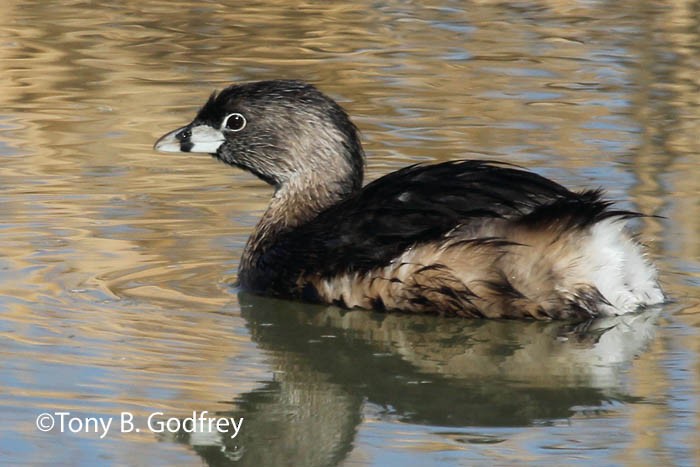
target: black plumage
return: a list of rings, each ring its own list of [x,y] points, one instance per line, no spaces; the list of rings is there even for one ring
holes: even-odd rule
[[[232,86],[210,97],[190,124],[163,136],[155,148],[171,152],[207,152],[225,163],[247,170],[275,187],[275,195],[245,247],[239,270],[241,287],[263,294],[352,307],[434,313],[472,317],[523,317],[546,318],[586,317],[627,312],[663,300],[654,268],[644,260],[640,246],[621,228],[623,220],[641,215],[635,212],[615,209],[599,190],[572,191],[551,180],[509,164],[493,161],[469,160],[406,167],[362,186],[364,156],[358,130],[338,103],[301,81],[273,80]],[[226,124],[233,115],[236,126]]]
[[[293,286],[298,275],[311,272],[323,277],[349,273],[364,273],[387,264],[409,247],[440,240],[446,233],[458,226],[465,231],[497,218],[511,220],[518,224],[534,226],[555,221],[566,222],[565,229],[581,228],[609,217],[620,216],[639,216],[633,211],[609,210],[610,203],[601,199],[601,193],[595,189],[575,193],[555,182],[509,164],[478,160],[465,160],[429,165],[413,165],[381,177],[346,199],[322,212],[310,222],[280,235],[275,244],[261,256],[261,271],[268,275],[262,282],[267,292],[282,295]],[[467,242],[484,241],[495,242],[493,238],[465,238]],[[285,270],[272,269],[273,265],[284,265]]]

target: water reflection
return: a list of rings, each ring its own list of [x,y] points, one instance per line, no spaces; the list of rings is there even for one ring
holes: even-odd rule
[[[510,427],[539,425],[570,418],[578,411],[605,411],[611,402],[632,402],[636,399],[624,388],[623,377],[629,363],[646,348],[655,333],[659,309],[638,314],[578,323],[559,323],[449,320],[434,317],[368,313],[296,304],[243,294],[239,298],[245,323],[258,347],[271,356],[274,379],[234,400],[231,412],[219,412],[217,416],[244,417],[244,426],[234,440],[227,434],[179,434],[178,441],[189,444],[210,466],[241,462],[245,465],[335,465],[353,449],[353,442],[366,404],[378,406],[382,417],[406,423],[442,427]]]
[[[241,447],[231,458],[319,464],[344,457],[358,464],[393,462],[434,463],[457,451],[454,462],[511,465],[515,462],[585,459],[595,464],[698,464],[700,376],[700,240],[700,163],[700,3],[692,0],[472,2],[429,0],[419,5],[398,1],[319,2],[154,0],[149,2],[7,0],[0,16],[0,160],[0,202],[4,219],[0,231],[0,409],[0,455],[5,463],[191,463],[193,454],[184,444],[156,443],[153,434],[104,440],[36,433],[32,418],[38,410],[64,408],[92,415],[134,410],[141,416],[151,411],[227,410],[246,416]],[[482,156],[523,164],[573,187],[601,186],[634,209],[666,217],[643,220],[642,235],[660,266],[664,287],[680,303],[665,308],[657,325],[621,321],[584,332],[557,324],[472,323],[340,312],[245,298],[244,317],[227,289],[245,241],[271,192],[252,178],[201,158],[156,156],[150,148],[155,137],[192,114],[210,90],[232,82],[280,77],[306,78],[343,103],[362,130],[367,151],[369,180],[414,161]],[[462,422],[486,442],[510,437],[480,457],[473,443],[465,449],[434,434],[442,428],[429,423],[441,423],[463,438]],[[189,439],[213,464],[221,452],[221,439]],[[287,460],[246,435],[283,441]],[[630,360],[655,328],[659,334],[630,366]],[[625,401],[599,417],[584,414],[609,409],[608,401]],[[324,446],[316,455],[304,448],[315,441]],[[310,425],[307,433],[292,424],[295,417]]]

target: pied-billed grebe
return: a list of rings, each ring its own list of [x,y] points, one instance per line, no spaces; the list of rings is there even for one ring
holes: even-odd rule
[[[240,287],[260,294],[350,307],[487,318],[585,318],[626,313],[664,300],[654,267],[646,261],[641,246],[624,231],[625,221],[640,214],[612,208],[597,189],[573,192],[548,179],[501,162],[469,160],[406,167],[362,186],[364,155],[356,126],[338,104],[307,83],[289,80],[271,80],[231,86],[211,96],[190,124],[164,135],[154,144],[158,151],[208,153],[227,164],[247,170],[276,188],[270,205],[258,223],[243,252],[238,275]]]

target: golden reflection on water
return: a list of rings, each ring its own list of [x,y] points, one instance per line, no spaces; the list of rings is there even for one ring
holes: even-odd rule
[[[412,321],[405,317],[387,317],[379,325],[365,316],[327,311],[311,330],[330,324],[339,344],[327,350],[352,361],[351,353],[371,347],[390,358],[398,375],[440,377],[447,397],[476,381],[546,388],[561,399],[563,388],[586,388],[614,399],[641,398],[610,414],[630,436],[603,450],[619,463],[700,463],[700,449],[690,441],[700,425],[700,412],[677,401],[700,398],[699,218],[700,90],[699,10],[692,2],[474,2],[468,5],[431,1],[418,7],[401,2],[288,5],[284,2],[75,2],[8,1],[3,6],[0,47],[0,201],[4,218],[0,231],[0,331],[3,338],[0,400],[17,433],[2,427],[8,443],[21,438],[32,447],[66,443],[89,458],[96,449],[113,462],[141,462],[156,439],[149,433],[118,436],[109,443],[54,434],[48,440],[34,429],[33,416],[43,410],[79,410],[91,414],[132,410],[143,416],[155,409],[181,415],[193,410],[230,410],[232,399],[247,400],[274,375],[286,389],[272,391],[273,408],[323,414],[308,432],[289,432],[288,444],[322,441],[324,449],[292,457],[307,466],[338,461],[373,463],[379,454],[376,439],[397,443],[393,453],[457,451],[473,461],[548,458],[546,444],[568,434],[527,430],[492,435],[507,439],[488,449],[463,444],[464,433],[434,434],[439,420],[411,420],[410,410],[427,413],[429,408],[413,402],[403,415],[423,430],[404,432],[372,411],[373,405],[408,403],[352,387],[363,380],[338,381],[345,365],[320,371],[309,354],[294,348],[293,338],[261,340],[254,330],[266,327],[254,318],[272,305],[254,305],[246,317],[230,287],[243,244],[271,191],[249,176],[199,156],[164,156],[150,151],[155,136],[187,121],[211,90],[235,81],[288,77],[310,80],[344,104],[363,131],[370,179],[413,161],[482,157],[518,162],[575,187],[599,185],[631,206],[665,218],[644,219],[641,232],[663,271],[663,283],[677,303],[664,310],[645,344],[617,363],[599,362],[598,344],[569,342],[562,353],[554,350],[561,338],[558,326],[520,328]],[[597,446],[599,425],[574,411],[575,437],[584,446]],[[482,345],[462,351],[424,341],[463,339],[461,325]],[[165,462],[192,462],[195,452],[159,442]],[[279,422],[280,414],[251,410],[259,430]],[[509,345],[524,350],[504,359],[497,354]],[[270,457],[253,444],[250,456],[279,461]],[[667,438],[690,447],[673,453]],[[536,370],[523,362],[530,357],[545,363]],[[22,461],[47,460],[19,450]],[[462,415],[465,426],[487,422]],[[502,408],[494,397],[483,402],[495,410]],[[406,331],[412,326],[432,328],[429,333]],[[274,304],[296,317],[298,308]],[[368,407],[358,402],[358,395],[370,398]],[[341,432],[340,441],[322,437]],[[550,418],[570,417],[561,410]]]

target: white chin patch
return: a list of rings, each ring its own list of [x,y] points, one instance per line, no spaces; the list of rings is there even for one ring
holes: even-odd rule
[[[199,125],[191,128],[191,135],[190,140],[191,146],[187,152],[200,153],[216,153],[221,144],[225,141],[223,133],[219,130],[206,125]]]

